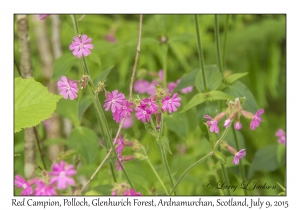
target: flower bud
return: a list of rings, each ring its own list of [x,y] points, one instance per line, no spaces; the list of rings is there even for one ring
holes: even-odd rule
[[[229,152],[234,155],[238,152],[232,147],[231,147],[228,143],[226,147]]]
[[[125,161],[130,161],[136,158],[134,157],[136,156],[130,155],[128,156],[124,156],[123,159]]]
[[[124,144],[123,145],[125,146],[131,147],[135,144],[133,142],[129,141],[124,141]]]

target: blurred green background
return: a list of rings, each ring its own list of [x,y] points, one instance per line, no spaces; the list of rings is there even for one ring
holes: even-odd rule
[[[286,175],[285,147],[277,142],[276,132],[280,127],[286,132],[286,15],[253,15],[229,15],[226,55],[224,66],[224,75],[248,72],[240,81],[244,83],[253,94],[259,109],[264,108],[265,112],[262,116],[263,122],[254,132],[249,129],[250,120],[242,118],[243,129],[236,132],[241,145],[248,150],[244,160],[247,177],[251,184],[258,182],[277,187],[271,190],[261,189],[249,190],[249,195],[276,195],[283,191],[276,182],[284,186]],[[92,43],[94,47],[91,54],[86,59],[93,79],[109,67],[113,66],[107,77],[106,90],[111,91],[116,89],[129,96],[129,85],[135,57],[137,45],[139,22],[139,15],[85,15],[79,23],[79,31],[93,39]],[[174,82],[185,74],[199,67],[196,35],[193,15],[154,15],[148,14],[143,16],[143,24],[141,46],[135,82],[144,70],[148,72],[144,79],[151,82],[152,78],[148,73],[157,72],[163,68],[163,48],[168,45],[167,68],[167,82]],[[172,174],[175,180],[192,164],[210,151],[209,143],[200,130],[203,119],[195,107],[184,113],[173,113],[167,117],[165,122],[168,128],[168,136],[172,153],[167,155]],[[213,157],[191,170],[177,188],[178,195],[215,195],[226,194],[226,190],[210,189],[206,187],[209,182],[216,183],[223,180],[219,162]],[[77,58],[73,56],[69,48],[74,36],[74,31],[70,15],[60,15],[60,39],[63,59],[54,59],[53,71],[64,64],[68,68],[67,77],[79,80],[81,75],[81,69]],[[125,163],[126,170],[133,182],[136,191],[140,191],[143,195],[156,195],[164,192],[146,161],[138,161],[134,160]],[[169,184],[167,175],[162,162],[158,147],[153,137],[145,131],[144,125],[133,116],[133,127],[122,130],[122,134],[127,140],[138,139],[144,146],[149,148],[149,157],[169,189]],[[205,65],[217,64],[217,57],[214,32],[214,15],[199,15],[199,24],[204,55]],[[48,84],[49,79],[44,77],[41,56],[38,50],[36,24],[31,15],[28,15],[30,35],[30,44],[33,68],[33,77],[44,85]],[[93,195],[110,195],[113,184],[108,164],[106,164],[97,175],[89,187],[88,194]],[[78,168],[77,180],[82,177],[89,178],[105,156],[105,149],[96,143],[96,158],[90,162],[82,162]],[[19,131],[14,137],[15,153],[19,155],[14,157],[15,174],[24,174],[24,131]],[[78,124],[93,130],[100,140],[101,136],[93,104],[87,108]],[[66,102],[61,99],[56,112],[63,117],[72,118],[69,114],[61,115],[65,112],[73,112],[89,92],[85,89],[80,91],[78,99]],[[231,185],[239,185],[243,181],[239,172],[239,167],[231,164],[233,158],[231,154],[225,153],[228,157],[227,164]],[[69,137],[61,131],[61,139],[54,139],[54,143],[64,144],[64,150],[72,149],[72,145],[68,143],[74,135],[74,126]],[[42,122],[38,127],[39,137],[44,143],[43,149],[46,155],[51,141],[47,139],[46,130]],[[218,15],[219,19],[221,48],[224,46],[224,31],[227,15]],[[197,92],[196,88],[189,94],[179,94],[182,99],[179,112]],[[113,136],[117,133],[118,124],[113,121],[111,112],[105,112]],[[51,51],[52,23],[52,16],[45,20],[49,43]],[[15,29],[15,61],[19,64],[19,57],[17,33]],[[234,144],[232,131],[225,137],[228,142]],[[231,195],[243,195],[244,191],[238,188]],[[117,172],[117,177],[120,182],[125,180],[121,172]],[[37,165],[42,166],[38,150],[37,152]],[[126,148],[123,153],[127,155],[133,154],[130,149]],[[105,98],[103,92],[99,95],[102,105]],[[73,164],[78,160],[71,158],[66,161]],[[114,41],[108,39],[107,35],[114,37]],[[14,72],[15,77],[19,76],[15,67]],[[51,163],[48,159],[46,162],[50,168]],[[52,82],[57,82],[57,78],[52,78]],[[139,94],[140,98],[148,96]],[[77,14],[78,19],[82,16]],[[258,110],[248,110],[254,112]]]

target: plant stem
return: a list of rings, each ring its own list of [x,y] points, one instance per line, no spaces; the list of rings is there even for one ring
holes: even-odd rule
[[[226,16],[226,22],[224,32],[223,48],[222,58],[223,70],[226,66],[225,65],[226,52],[227,42],[227,35],[229,22],[230,16],[230,14],[229,14],[227,15]]]
[[[224,81],[223,67],[222,63],[221,56],[220,41],[219,30],[218,15],[216,13],[214,16],[215,18],[213,19],[215,19],[214,23],[216,24],[214,24],[215,30],[215,34],[216,48],[217,52],[218,64],[220,71],[222,75],[223,81]]]
[[[149,165],[158,179],[164,189],[165,193],[167,194],[165,195],[169,195],[167,190],[164,184],[160,178],[152,164],[149,159],[148,157],[147,160],[147,161]]]
[[[203,51],[201,43],[199,27],[198,18],[199,17],[195,14],[194,16],[195,22],[196,33],[197,37],[198,53],[200,69],[202,71],[202,75],[204,87],[205,91],[207,91],[206,78],[204,66],[204,60]]]
[[[160,149],[163,160],[166,170],[167,170],[171,185],[171,186],[174,190],[174,195],[178,195],[176,193],[176,190],[174,188],[174,184],[172,176],[170,170],[166,157],[166,154],[164,148],[160,145],[159,144],[160,148]],[[171,192],[170,195],[172,194]]]
[[[240,171],[242,175],[243,181],[247,181],[244,168],[243,166],[242,159],[240,159],[239,163]],[[241,150],[240,149],[240,147],[237,137],[236,132],[233,125],[232,124],[233,135],[234,133],[234,138],[236,145],[237,151]],[[247,196],[248,194],[247,190],[244,188],[245,195]]]
[[[218,146],[222,139],[224,139],[224,138],[227,134],[229,130],[231,123],[230,124],[225,130],[222,135],[216,143],[213,150],[214,152],[216,150]]]
[[[129,88],[130,93],[129,95],[129,99],[133,98],[132,97],[132,94],[133,82],[136,70],[138,59],[140,51],[141,38],[142,26],[142,19],[143,15],[141,13],[140,18],[139,25],[139,29],[138,42],[136,55],[134,64],[132,73],[131,80]]]
[[[227,170],[221,162],[220,161],[222,171],[223,177],[226,181],[226,185],[227,183],[230,187],[230,182],[228,177],[228,173]],[[229,188],[227,188],[227,195],[231,196],[229,195],[231,195]]]
[[[37,142],[38,147],[42,161],[44,169],[47,170],[46,165],[44,160],[44,156],[42,150],[41,149],[40,142],[38,136],[37,130],[35,126],[33,128],[35,136],[35,138]]]
[[[191,170],[197,165],[202,162],[209,157],[213,155],[213,151],[212,151],[197,161],[188,168],[181,176],[177,182],[174,187],[171,191],[170,194],[172,194],[172,193],[176,188],[181,181],[187,173]]]

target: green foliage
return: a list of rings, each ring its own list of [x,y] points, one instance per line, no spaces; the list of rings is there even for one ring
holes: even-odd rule
[[[210,66],[205,66],[205,74],[207,89],[208,91],[213,90],[217,90],[221,84],[222,82],[222,76],[219,70],[216,65],[208,65]],[[195,79],[195,85],[199,92],[206,92],[205,88],[204,90],[204,85],[203,80],[202,73],[203,72],[199,71]]]
[[[52,114],[56,107],[57,101],[62,97],[60,96],[49,93],[47,89],[43,85],[38,82],[36,82],[33,78],[29,79],[23,79],[19,77],[14,79],[15,87],[15,91],[14,98],[15,108],[14,112],[15,116],[14,132],[18,132],[24,128],[35,126],[45,119],[50,118]]]
[[[67,74],[72,68],[72,67],[77,65],[77,62],[78,58],[77,58],[70,52],[64,54],[57,59],[56,59],[54,63],[53,70],[52,81],[56,81],[60,79],[61,77],[62,76]]]

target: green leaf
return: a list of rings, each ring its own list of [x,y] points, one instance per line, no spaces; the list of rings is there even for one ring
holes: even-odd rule
[[[209,140],[210,144],[212,150],[214,150],[215,145],[218,139],[217,134],[213,132],[210,132],[209,128],[210,127],[206,125],[208,124],[205,124],[207,128],[207,132],[209,136]]]
[[[169,44],[176,42],[186,42],[192,39],[194,39],[195,36],[187,33],[184,33],[180,35],[175,37],[171,37],[168,41],[168,45]]]
[[[194,86],[195,84],[195,79],[197,74],[199,70],[200,69],[194,69],[194,70],[184,75],[180,81],[174,89],[173,92],[177,92],[177,91],[189,86]]]
[[[277,160],[278,164],[281,164],[282,160],[283,161],[286,154],[286,146],[282,144],[278,144],[277,151]]]
[[[50,118],[52,114],[56,108],[57,101],[63,97],[49,93],[47,88],[42,85],[41,83],[37,82],[32,78],[28,79],[23,79],[20,77],[15,77],[14,80],[14,85],[15,89],[14,100],[15,105],[14,108],[14,113],[15,117],[14,130],[15,133],[19,131],[24,128],[35,126],[44,120]]]
[[[227,160],[226,157],[222,154],[223,153],[219,151],[215,151],[214,154],[218,160],[221,160],[219,161],[223,164],[226,164]]]
[[[78,121],[81,122],[82,117],[84,113],[89,107],[93,102],[93,100],[89,97],[91,96],[86,96],[82,98],[81,98],[78,105]]]
[[[181,137],[184,138],[187,136],[188,130],[188,122],[187,118],[185,114],[175,113],[173,114],[172,112],[172,115],[167,115],[169,116],[164,117],[164,121],[169,129],[177,134]]]
[[[101,64],[101,61],[99,55],[100,54],[95,53],[91,53],[90,55],[86,57],[86,58],[89,64],[89,61],[95,62],[100,68]]]
[[[84,127],[77,127],[70,132],[69,142],[69,146],[73,149],[77,151],[82,159],[83,159],[89,164],[91,164],[96,158],[99,151],[99,139],[95,132],[92,130],[88,128]]]
[[[93,190],[99,193],[97,194],[99,195],[111,195],[112,191],[112,189],[114,186],[110,184],[105,184],[103,185],[99,185],[95,187],[94,187],[90,190],[93,191]],[[88,194],[91,195],[93,194]],[[88,195],[87,193],[86,195]]]
[[[234,98],[226,93],[222,92],[223,91],[214,90],[212,91],[211,91],[207,94],[209,94],[211,99],[214,100],[226,100],[231,99],[229,100],[234,100]]]
[[[77,126],[79,125],[78,116],[78,99],[70,100],[63,99],[58,102],[57,105],[56,113],[60,114],[60,115],[65,117],[71,120],[74,125]]]
[[[109,67],[100,73],[99,76],[97,76],[94,80],[94,84],[97,86],[100,81],[105,81],[107,77],[111,70],[114,66],[111,66]]]
[[[58,160],[65,160],[73,157],[76,153],[76,151],[74,150],[67,150],[67,151],[60,153],[58,157]]]
[[[208,65],[204,67],[205,69],[205,73],[207,89],[210,90],[215,90],[219,88],[222,83],[222,75],[216,65]],[[196,76],[195,81],[195,85],[199,92],[206,92],[206,90],[204,88],[204,86],[202,77],[202,73],[203,72],[199,71]]]
[[[158,144],[159,144],[166,150],[171,154],[172,154],[169,144],[169,141],[167,137],[165,136],[164,136],[159,139],[157,139]]]
[[[157,133],[153,130],[152,126],[148,123],[144,123],[145,128],[148,133],[152,135],[156,138],[158,137]]]
[[[239,81],[236,81],[232,84],[227,86],[224,90],[224,92],[231,96],[235,98],[244,97],[246,97],[246,100],[244,104],[243,105],[243,109],[249,111],[253,113],[256,113],[257,111],[258,110],[256,101],[252,93],[246,85]]]
[[[265,147],[261,149],[260,149],[255,153],[250,169],[249,168],[248,178],[251,178],[254,172],[254,171],[261,170],[265,170],[272,171],[276,170],[279,166],[277,159],[277,146],[279,145],[269,145]]]
[[[57,59],[55,61],[53,67],[53,71],[52,80],[50,81],[55,81],[61,78],[61,76],[65,75],[71,70],[73,66],[77,65],[78,58],[75,56],[70,52],[64,54]]]
[[[247,72],[243,73],[239,73],[233,74],[225,78],[225,79],[227,83],[227,84],[231,84],[237,80],[247,75],[249,73]]]
[[[203,93],[199,93],[195,95],[188,103],[183,109],[180,113],[182,113],[199,104],[204,103],[202,102],[206,101],[205,94]]]

